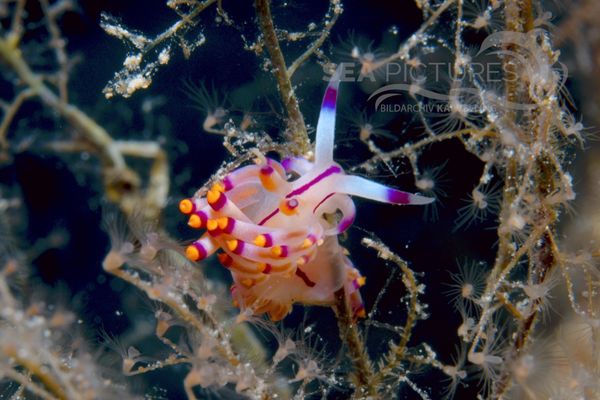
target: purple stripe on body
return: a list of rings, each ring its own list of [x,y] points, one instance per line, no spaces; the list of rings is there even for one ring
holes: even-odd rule
[[[274,216],[279,212],[279,208],[276,209],[268,215],[262,220],[258,223],[258,225],[262,225],[268,221],[268,220]]]
[[[331,175],[337,173],[339,173],[343,170],[339,167],[334,165],[328,168],[316,177],[307,183],[303,185],[297,189],[287,194],[285,197],[289,198],[303,193],[322,180]],[[279,212],[279,208],[277,208],[257,224],[262,225]],[[321,201],[322,203],[326,198]]]
[[[333,191],[332,193],[330,193],[326,196],[315,206],[313,210],[313,214],[314,214],[321,204],[324,203],[324,202],[335,194]]]
[[[388,202],[396,204],[409,204],[410,202],[410,194],[402,191],[398,191],[398,190],[388,188],[387,191],[386,195]]]
[[[337,89],[331,86],[328,86],[325,92],[321,108],[334,109],[336,104],[337,93]]]
[[[303,271],[299,268],[297,268],[295,273],[296,273],[297,276],[301,278],[308,287],[313,287],[317,284],[316,283],[310,280],[304,271]]]
[[[322,180],[331,175],[342,171],[340,167],[332,165],[321,173],[316,177],[307,183],[298,188],[291,192],[286,195],[286,198],[292,197],[303,193]]]

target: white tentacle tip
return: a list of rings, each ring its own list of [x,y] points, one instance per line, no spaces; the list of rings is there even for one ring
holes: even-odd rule
[[[409,203],[407,204],[414,205],[424,205],[432,203],[437,199],[431,197],[427,197],[417,194],[410,194],[409,199]]]

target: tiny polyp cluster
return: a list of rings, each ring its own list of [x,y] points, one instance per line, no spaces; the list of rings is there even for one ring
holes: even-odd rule
[[[357,176],[346,175],[341,167],[333,161],[333,147],[335,120],[335,107],[339,77],[339,71],[332,79],[325,94],[318,122],[314,163],[300,157],[284,159],[281,163],[269,158],[262,158],[253,165],[244,166],[233,171],[221,181],[213,185],[204,195],[182,200],[180,204],[180,211],[189,216],[188,225],[194,228],[207,230],[202,236],[187,247],[185,256],[194,261],[200,261],[221,249],[218,255],[220,263],[230,270],[234,281],[231,290],[234,301],[239,307],[257,314],[268,313],[273,320],[279,320],[289,313],[293,303],[333,305],[335,292],[343,288],[348,303],[355,317],[365,316],[365,310],[358,290],[366,281],[344,254],[345,250],[338,243],[337,236],[351,226],[355,216],[355,206],[349,195],[356,195],[374,200],[396,204],[426,204],[433,200],[393,189]]]

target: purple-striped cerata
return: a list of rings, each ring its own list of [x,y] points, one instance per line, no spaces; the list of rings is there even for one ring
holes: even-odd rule
[[[376,201],[397,204],[428,204],[433,199],[393,189],[359,176],[349,175],[333,160],[336,102],[341,73],[339,69],[331,79],[324,96],[317,126],[314,160],[298,157],[284,159],[280,162],[269,158],[238,168],[212,187],[204,196],[181,200],[180,211],[189,216],[190,227],[207,230],[202,236],[187,247],[186,254],[190,260],[199,261],[220,250],[218,257],[221,263],[232,272],[234,283],[231,288],[234,303],[243,310],[256,314],[268,313],[272,320],[281,320],[290,312],[294,303],[330,305],[334,302],[334,293],[344,286],[348,304],[356,317],[364,317],[365,311],[359,291],[365,280],[345,255],[336,237],[350,227],[354,220],[356,209],[350,196],[358,196]]]

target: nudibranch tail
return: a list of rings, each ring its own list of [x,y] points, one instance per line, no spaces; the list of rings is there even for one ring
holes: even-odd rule
[[[315,146],[315,162],[317,166],[323,166],[333,163],[333,156],[335,129],[336,109],[337,96],[342,70],[339,66],[331,78],[324,95],[317,124]]]

